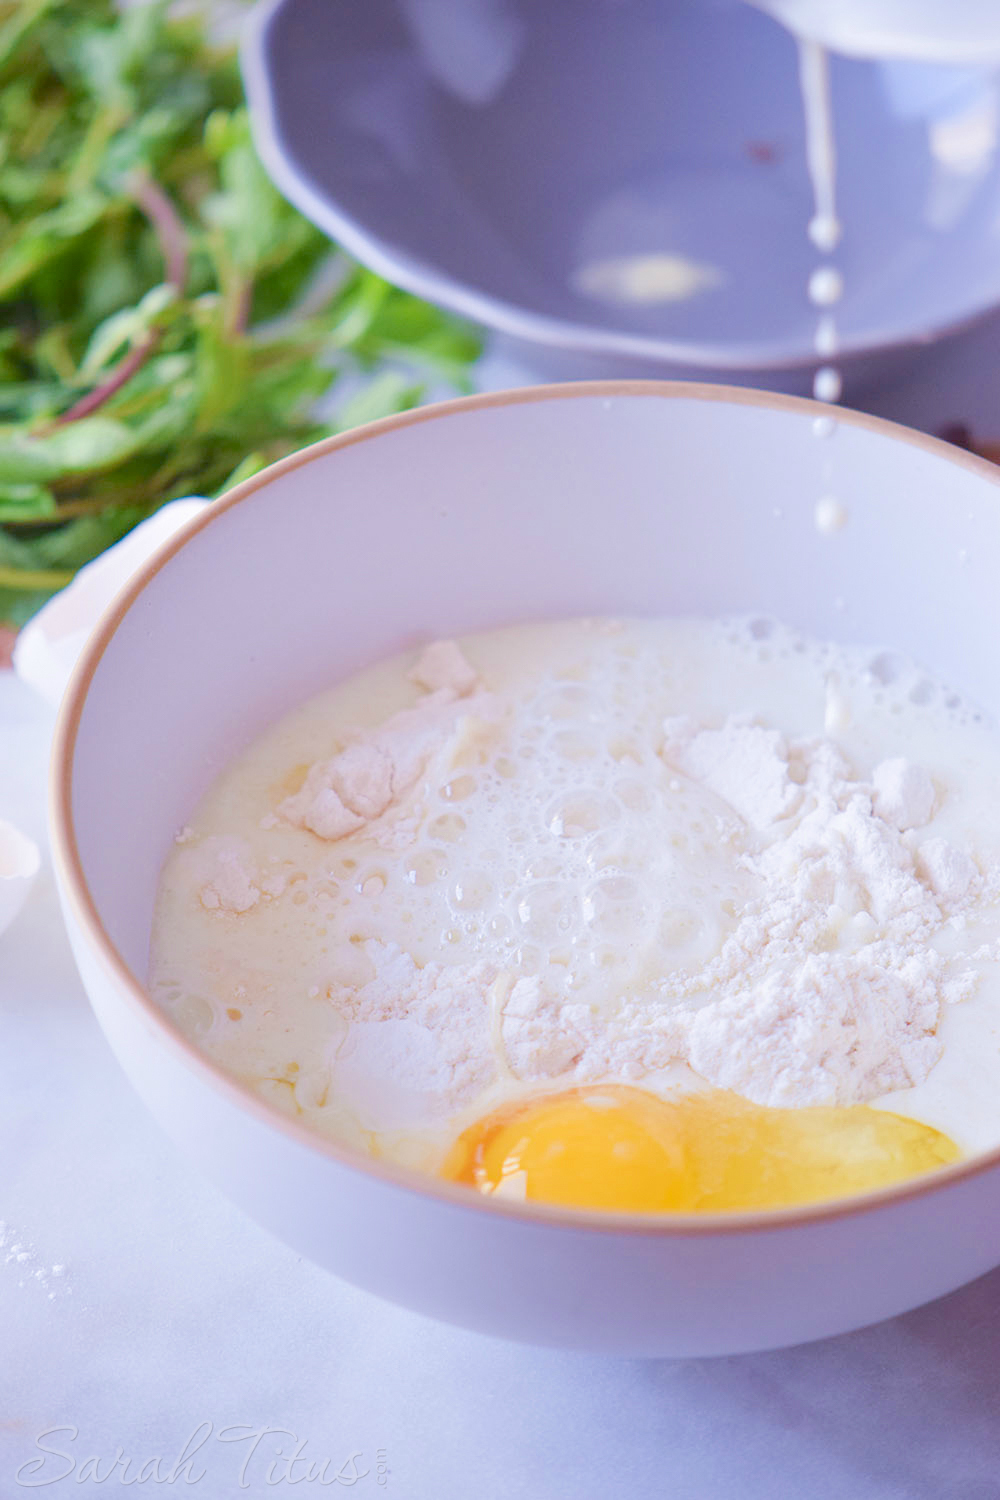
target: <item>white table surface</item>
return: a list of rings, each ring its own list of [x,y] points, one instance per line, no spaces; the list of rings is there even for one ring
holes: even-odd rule
[[[41,1489],[51,1496],[115,1493],[130,1478],[139,1493],[191,1493],[196,1499],[340,1493],[337,1471],[356,1493],[407,1500],[625,1500],[648,1496],[698,1500],[997,1500],[1000,1488],[1000,1272],[892,1323],[796,1350],[719,1360],[627,1362],[516,1347],[429,1322],[352,1289],[300,1259],[228,1204],[158,1132],[118,1070],[89,1010],[68,951],[47,864],[23,914],[0,941],[0,1500]],[[927,429],[965,419],[985,438],[1000,436],[1000,318],[950,345],[915,358],[911,375],[869,404]],[[50,716],[10,674],[0,673],[0,814],[44,839],[44,788]],[[486,385],[510,384],[529,372],[500,360],[483,371]],[[296,1452],[325,1470],[326,1485],[288,1461]],[[187,1470],[176,1467],[186,1443],[203,1439]]]

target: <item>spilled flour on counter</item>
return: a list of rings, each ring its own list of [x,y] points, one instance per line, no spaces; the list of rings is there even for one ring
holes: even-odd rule
[[[336,1135],[352,1112],[360,1130],[393,1131],[455,1117],[481,1100],[537,1087],[620,1080],[662,1089],[720,1087],[766,1107],[847,1106],[922,1087],[942,1054],[945,1020],[981,991],[984,973],[1000,956],[1000,820],[981,806],[1000,758],[995,732],[911,663],[808,641],[769,622],[590,622],[498,631],[463,648],[446,641],[357,679],[353,697],[315,701],[261,742],[186,829],[166,868],[154,938],[153,990],[204,1048],[281,1106]]]
[[[49,1302],[72,1294],[72,1286],[67,1277],[67,1267],[63,1264],[46,1264],[38,1251],[25,1237],[4,1221],[0,1220],[0,1264],[17,1277],[19,1287],[32,1287],[45,1294]]]

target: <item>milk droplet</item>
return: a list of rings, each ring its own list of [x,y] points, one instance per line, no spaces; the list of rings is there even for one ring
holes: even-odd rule
[[[842,529],[848,518],[848,511],[839,500],[832,496],[825,496],[817,502],[814,515],[816,528],[824,535],[831,535]]]
[[[838,370],[831,366],[823,366],[816,371],[813,383],[813,394],[815,399],[826,402],[837,402],[842,392],[842,378]]]
[[[840,300],[843,290],[843,279],[840,272],[832,266],[823,266],[816,269],[809,278],[808,288],[810,300],[817,306],[832,306]]]
[[[839,221],[834,215],[827,213],[819,213],[814,216],[810,222],[808,228],[809,237],[817,248],[826,253],[832,252],[840,241],[842,233],[842,227]]]
[[[828,358],[837,352],[838,341],[835,318],[828,314],[823,314],[818,321],[814,338],[814,347],[817,354],[823,357]]]
[[[833,436],[836,430],[837,424],[835,418],[831,416],[821,416],[814,419],[812,426],[813,433],[816,438],[826,439]]]

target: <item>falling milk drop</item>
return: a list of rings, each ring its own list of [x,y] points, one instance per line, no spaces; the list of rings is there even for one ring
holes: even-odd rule
[[[835,496],[824,496],[816,504],[814,516],[816,527],[823,535],[831,535],[843,528],[848,518],[848,511]]]
[[[840,272],[832,266],[825,265],[816,269],[811,275],[808,286],[810,300],[817,306],[829,307],[840,301],[843,291],[843,281]]]
[[[801,38],[799,42],[800,81],[805,121],[807,163],[814,195],[814,211],[807,232],[816,249],[827,258],[841,241],[842,227],[836,213],[836,157],[830,89],[828,53],[820,44]],[[838,333],[834,309],[843,297],[843,278],[839,269],[825,260],[812,271],[808,283],[808,295],[813,306],[820,310],[814,334],[814,349],[821,360],[829,361],[838,350]],[[840,400],[843,382],[839,369],[829,362],[819,365],[813,379],[813,395],[815,399],[832,405]],[[815,511],[816,527],[826,536],[842,528],[848,514],[834,495],[826,494],[818,501]],[[813,432],[816,439],[829,440],[836,434],[837,421],[832,417],[814,419]],[[825,488],[832,483],[832,452],[825,453],[822,478]]]
[[[815,375],[813,383],[813,395],[817,400],[829,403],[834,403],[838,401],[842,392],[842,379],[838,370],[832,366],[823,366],[818,369]]]

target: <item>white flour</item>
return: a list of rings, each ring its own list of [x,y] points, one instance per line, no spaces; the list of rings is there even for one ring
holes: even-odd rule
[[[664,1018],[647,1006],[642,1019],[653,1029],[663,1028],[668,1047],[681,1046],[694,1069],[708,1081],[769,1105],[851,1104],[923,1081],[941,1051],[936,1033],[942,1005],[968,997],[977,977],[967,964],[949,962],[929,944],[945,923],[982,893],[983,881],[968,856],[935,839],[931,864],[947,874],[936,891],[915,864],[913,843],[903,831],[930,819],[934,789],[924,770],[896,759],[877,766],[872,785],[853,779],[846,761],[831,740],[820,739],[772,749],[772,782],[782,765],[788,786],[800,788],[799,808],[783,822],[772,817],[774,797],[749,810],[758,827],[770,823],[771,837],[759,853],[746,855],[747,865],[761,881],[761,894],[747,906],[717,959],[686,983],[665,982],[664,994],[683,996],[681,1007]],[[730,724],[724,732],[730,751],[729,776],[738,782],[738,767],[748,758],[756,770],[760,758],[750,730]],[[956,863],[965,881],[948,878]]]
[[[278,816],[327,840],[338,840],[365,827],[396,807],[427,770],[428,763],[462,717],[488,711],[489,695],[475,693],[479,679],[454,642],[438,642],[425,649],[409,677],[428,693],[416,707],[398,712],[372,733],[353,736],[333,757],[312,765],[299,792],[285,799],[277,808]]]

